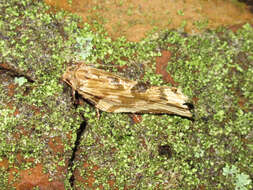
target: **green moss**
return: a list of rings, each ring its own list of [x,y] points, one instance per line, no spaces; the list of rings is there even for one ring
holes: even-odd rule
[[[185,156],[195,170],[195,174],[191,172],[184,165],[181,169],[185,175],[188,186],[190,181],[194,181],[192,178],[198,179],[198,175],[204,177],[210,181],[218,182],[217,173],[223,165],[224,162],[228,162],[237,163],[247,170],[246,164],[251,164],[246,153],[244,149],[244,144],[242,140],[251,130],[249,122],[252,120],[252,113],[248,112],[248,107],[251,103],[251,98],[245,98],[247,103],[243,106],[245,111],[241,110],[238,103],[238,99],[244,98],[242,94],[238,97],[237,90],[242,89],[248,92],[252,88],[247,81],[252,81],[252,76],[249,77],[252,68],[242,69],[248,67],[249,58],[248,55],[252,54],[248,47],[244,48],[246,56],[244,62],[240,62],[236,57],[243,47],[245,47],[245,43],[251,46],[253,38],[248,35],[252,33],[252,29],[246,25],[238,33],[234,34],[225,30],[218,34],[213,32],[206,33],[201,36],[190,36],[186,38],[183,37],[179,38],[175,31],[169,34],[168,42],[173,44],[171,50],[175,56],[171,60],[168,64],[168,72],[173,74],[175,80],[180,82],[183,86],[184,92],[190,96],[199,98],[195,108],[196,120],[193,126],[196,130],[196,134],[191,134],[189,130],[186,134],[188,140],[192,136],[198,136],[192,139],[189,143],[193,149],[192,153],[185,151]],[[201,179],[192,184],[204,183]],[[233,154],[239,155],[240,159],[235,158]],[[215,172],[211,178],[212,173],[206,172],[209,170]],[[247,38],[240,37],[243,33]],[[196,140],[198,138],[198,144],[194,145]],[[243,126],[236,124],[239,121]],[[204,155],[201,160],[200,155]],[[247,87],[242,87],[246,84]]]
[[[5,168],[0,167],[0,176],[1,178],[0,185],[2,189],[8,189],[12,190],[16,189],[12,186],[11,185],[13,184],[9,183],[8,179],[9,175]]]
[[[107,35],[102,26],[94,22],[92,27],[97,31],[93,33],[89,24],[84,24],[82,29],[77,26],[81,22],[79,17],[70,15],[64,12],[48,13],[48,9],[42,2],[29,0],[17,1],[13,0],[0,4],[0,26],[2,38],[0,38],[0,50],[2,54],[2,60],[32,78],[35,82],[15,80],[21,85],[15,88],[14,96],[8,97],[8,85],[14,83],[14,79],[10,77],[7,82],[1,83],[0,94],[1,109],[0,116],[0,159],[8,158],[11,167],[15,166],[21,169],[33,167],[33,163],[25,162],[20,165],[16,160],[17,153],[21,153],[25,159],[34,158],[34,163],[43,163],[45,173],[49,172],[52,176],[56,173],[58,166],[63,167],[70,158],[76,138],[76,133],[84,117],[88,125],[82,138],[74,165],[85,180],[89,174],[88,170],[94,165],[100,166],[94,173],[95,180],[94,187],[101,185],[106,189],[111,189],[107,181],[112,179],[120,190],[125,187],[140,189],[168,188],[189,189],[196,189],[202,186],[207,189],[232,189],[240,185],[249,189],[253,187],[246,176],[250,176],[252,172],[252,136],[253,74],[252,62],[253,58],[253,28],[248,24],[244,25],[238,32],[233,33],[223,28],[219,28],[215,31],[206,31],[201,34],[187,36],[177,31],[166,31],[158,33],[152,33],[140,42],[129,42],[123,37],[113,40]],[[171,50],[172,56],[168,64],[167,70],[176,82],[180,84],[184,93],[194,99],[195,113],[195,122],[176,116],[143,114],[141,123],[135,125],[127,114],[101,113],[101,119],[97,119],[94,107],[90,105],[80,106],[76,109],[72,105],[71,94],[67,93],[60,81],[61,75],[65,69],[65,63],[85,59],[87,63],[96,65],[98,60],[103,61],[105,66],[118,65],[133,68],[134,72],[124,74],[136,80],[143,80],[155,85],[165,85],[161,77],[155,74],[155,64],[154,57],[159,56],[162,49]],[[52,154],[48,142],[52,137],[59,137],[64,145],[64,152]],[[223,175],[224,166],[234,166],[238,169],[237,176]],[[3,185],[7,186],[7,171],[2,168],[0,174]],[[161,146],[169,146],[171,150],[165,155],[158,152]],[[69,179],[72,173],[67,173],[63,178],[66,188],[70,188]],[[89,162],[90,168],[84,170],[82,162]],[[140,66],[144,66],[145,72],[143,79],[138,75],[144,71]],[[13,113],[18,107],[20,114],[15,117]],[[85,188],[85,184],[78,181],[76,185]],[[86,50],[87,42],[92,49]],[[12,108],[6,106],[10,103],[14,104]],[[28,133],[20,136],[22,130]],[[16,141],[15,134],[21,137]]]
[[[1,110],[0,115],[1,125],[0,127],[1,133],[0,137],[1,141],[0,160],[8,159],[9,168],[14,167],[20,170],[27,169],[33,167],[37,164],[42,164],[45,172],[49,172],[52,177],[60,179],[63,175],[59,176],[55,176],[59,167],[66,167],[67,162],[70,157],[75,140],[75,134],[81,123],[81,118],[70,105],[72,104],[70,98],[67,94],[63,94],[63,87],[60,78],[64,68],[64,63],[76,58],[74,52],[77,48],[71,48],[76,41],[76,32],[73,31],[78,29],[78,37],[89,34],[87,27],[80,29],[77,28],[78,17],[70,17],[65,13],[61,12],[54,15],[47,13],[48,9],[43,3],[36,1],[25,0],[23,1],[8,1],[1,3],[0,20],[1,34],[4,38],[1,38],[2,62],[10,65],[18,72],[28,79],[31,78],[34,82],[29,80],[21,81],[18,77],[14,82],[14,78],[6,75],[1,75],[1,80],[6,82],[1,83]],[[63,153],[55,151],[47,143],[55,137],[59,138],[63,146]],[[15,83],[19,83],[14,90],[14,95],[10,97],[8,93],[9,86]],[[22,163],[17,159],[18,155],[22,156]],[[33,161],[27,161],[32,157]],[[14,116],[13,113],[18,110]]]
[[[154,41],[146,39],[135,46],[150,41],[144,48],[153,51],[159,46],[165,48],[168,43],[173,56],[168,63],[168,72],[173,76],[174,80],[180,83],[185,94],[198,99],[195,105],[195,121],[193,122],[178,117],[143,115],[143,121],[137,125],[132,125],[128,118],[123,115],[103,113],[99,122],[94,119],[94,111],[91,118],[86,110],[85,118],[90,118],[87,123],[91,126],[87,132],[86,137],[82,144],[83,148],[82,155],[98,165],[103,167],[95,173],[97,181],[94,186],[102,184],[109,189],[107,182],[111,175],[115,176],[116,186],[120,188],[125,185],[134,186],[140,188],[149,188],[147,181],[151,183],[153,188],[157,184],[163,187],[166,176],[165,171],[171,171],[170,175],[175,176],[170,183],[179,188],[196,188],[201,185],[211,189],[215,187],[222,189],[226,187],[233,188],[236,184],[229,183],[229,179],[225,178],[220,174],[225,163],[235,164],[245,173],[249,174],[251,164],[252,152],[244,139],[248,139],[251,132],[252,112],[248,112],[252,105],[251,89],[252,77],[252,68],[249,64],[252,52],[248,51],[253,39],[251,35],[252,29],[246,25],[235,34],[224,29],[217,31],[208,31],[198,36],[184,36],[175,31],[166,31],[160,35],[163,41],[159,37]],[[146,71],[144,78],[154,84],[162,84],[161,78],[154,74],[154,67],[150,65]],[[158,145],[169,144],[172,148],[172,158],[168,159],[158,154]],[[136,49],[136,54],[140,55],[144,54],[145,49]],[[245,103],[241,110],[240,103],[243,99]],[[107,50],[113,53],[118,50]],[[248,184],[246,188],[250,188],[252,184]],[[157,55],[157,53],[150,53],[150,55]],[[143,143],[140,139],[144,139],[145,147]],[[88,176],[83,172],[84,178]],[[141,176],[139,182],[137,176]],[[147,59],[152,60],[152,56]],[[92,151],[88,151],[92,146]],[[250,151],[250,156],[246,153]],[[242,46],[245,51],[242,52]]]

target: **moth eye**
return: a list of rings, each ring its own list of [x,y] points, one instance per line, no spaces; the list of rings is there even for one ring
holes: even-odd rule
[[[77,68],[74,66],[71,67],[70,68],[69,66],[68,71],[72,72]]]

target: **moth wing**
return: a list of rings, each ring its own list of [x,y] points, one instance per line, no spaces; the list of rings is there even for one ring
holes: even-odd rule
[[[186,97],[180,94],[176,94],[171,91],[169,87],[162,88],[158,87],[150,87],[146,92],[138,93],[140,92],[135,93],[131,93],[126,96],[120,94],[117,99],[106,97],[100,100],[96,105],[96,107],[104,111],[118,113],[126,112],[131,113],[158,113],[179,114],[188,117],[192,117],[192,113],[189,110],[188,106],[184,104],[187,99]],[[164,90],[168,94],[163,94]]]
[[[160,113],[177,114],[182,115],[188,117],[193,117],[187,105],[183,105],[186,103],[187,99],[181,92],[169,87],[160,87],[154,86],[148,87],[144,85],[116,75],[110,73],[105,71],[93,68],[89,68],[85,66],[78,69],[75,73],[75,77],[78,82],[77,91],[86,99],[90,101],[99,109],[108,112],[121,113],[119,112],[140,113]]]

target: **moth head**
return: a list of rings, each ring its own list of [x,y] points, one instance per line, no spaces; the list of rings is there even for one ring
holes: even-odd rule
[[[62,80],[72,87],[73,88],[75,89],[76,87],[75,82],[76,84],[75,80],[76,82],[75,77],[75,71],[73,67],[68,67],[64,74],[62,76]]]

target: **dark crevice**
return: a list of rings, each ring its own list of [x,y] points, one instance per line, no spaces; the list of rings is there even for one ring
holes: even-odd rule
[[[248,4],[249,10],[252,14],[253,12],[253,0],[239,0],[239,2],[242,2],[246,4],[247,6]]]
[[[244,3],[250,6],[253,6],[253,1],[251,0],[239,0],[239,1]]]
[[[1,64],[0,62],[0,71],[1,69],[4,73],[5,72],[12,77],[22,77],[26,78],[29,82],[33,83],[34,81],[31,77],[27,75],[20,71],[15,70],[15,69],[10,67],[6,67],[2,65]]]
[[[166,156],[167,158],[171,158],[172,156],[172,149],[170,145],[159,145],[158,148],[158,152],[160,156]]]
[[[80,126],[76,133],[77,133],[77,136],[74,147],[72,150],[72,154],[68,164],[68,171],[69,169],[68,173],[71,173],[71,175],[69,179],[69,182],[72,188],[74,187],[75,178],[74,171],[74,162],[76,158],[76,153],[79,147],[81,140],[81,138],[86,128],[86,121],[83,121],[80,125]]]

